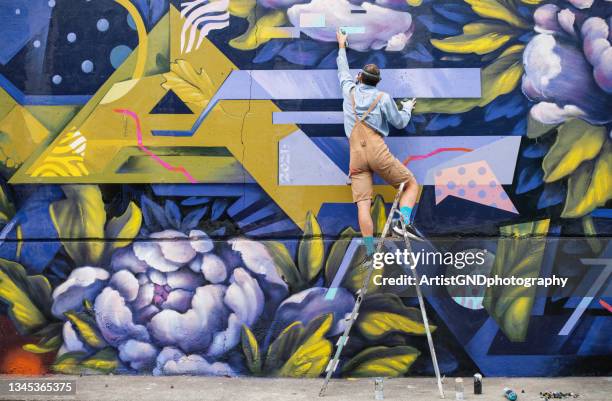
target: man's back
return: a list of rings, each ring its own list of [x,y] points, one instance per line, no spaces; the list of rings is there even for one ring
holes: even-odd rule
[[[345,133],[349,138],[355,122],[355,116],[353,112],[352,97],[354,96],[357,114],[360,116],[363,115],[381,92],[374,86],[368,85],[361,83],[355,83],[354,78],[350,75],[348,63],[346,56],[346,50],[341,48],[337,59],[338,69],[338,75],[344,99],[343,105]],[[380,134],[387,137],[389,130],[389,124],[399,129],[403,129],[409,122],[411,115],[409,110],[399,110],[393,100],[388,94],[384,93],[380,101],[367,117],[365,122]]]

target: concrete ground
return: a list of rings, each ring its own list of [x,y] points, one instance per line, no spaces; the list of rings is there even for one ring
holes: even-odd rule
[[[36,396],[11,396],[6,393],[0,395],[0,400],[41,400],[142,401],[160,401],[164,400],[179,401],[295,401],[309,400],[328,401],[349,401],[374,400],[374,379],[344,380],[335,380],[331,382],[324,398],[319,398],[318,393],[323,380],[319,379],[221,378],[211,377],[162,377],[140,376],[96,376],[80,377],[58,376],[45,376],[44,379],[63,380],[76,379],[77,395],[66,397]],[[465,378],[465,400],[490,401],[503,401],[502,390],[505,386],[513,388],[518,394],[518,401],[533,401],[542,400],[538,393],[542,391],[575,392],[580,394],[578,401],[612,401],[612,377],[601,377],[579,378],[484,378],[483,395],[473,395],[472,378]],[[384,400],[421,401],[434,401],[439,399],[434,380],[426,378],[385,379],[384,386]],[[454,379],[449,377],[445,383],[446,399],[455,400]],[[24,377],[0,376],[0,382]]]

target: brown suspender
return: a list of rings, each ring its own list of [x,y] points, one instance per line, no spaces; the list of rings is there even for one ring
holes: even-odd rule
[[[355,115],[355,119],[360,122],[363,122],[380,101],[384,94],[380,93],[370,106],[369,108],[360,119],[358,115],[357,116],[355,101],[354,92],[355,91],[351,92],[352,101],[352,105],[353,111]]]

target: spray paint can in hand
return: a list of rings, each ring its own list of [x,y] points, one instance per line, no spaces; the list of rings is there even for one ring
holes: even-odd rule
[[[503,391],[503,395],[509,400],[512,401],[516,401],[517,399],[517,394],[511,389],[506,387]]]
[[[474,376],[474,394],[478,394],[476,395],[482,394],[482,375],[478,373],[477,372]]]
[[[384,400],[384,378],[382,377],[379,377],[375,378],[375,400],[380,401],[380,400]]]
[[[464,388],[463,379],[461,378],[456,378],[455,381],[455,399],[460,401],[464,400]]]

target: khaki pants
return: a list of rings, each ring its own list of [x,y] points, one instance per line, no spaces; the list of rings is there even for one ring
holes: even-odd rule
[[[364,123],[365,118],[378,102],[380,99],[380,95],[361,119],[356,116],[355,125],[349,139],[350,149],[350,173],[353,199],[354,203],[365,200],[371,200],[373,196],[373,173],[377,173],[389,184],[397,188],[403,183],[415,181],[414,175],[396,158],[391,153],[382,136]]]

